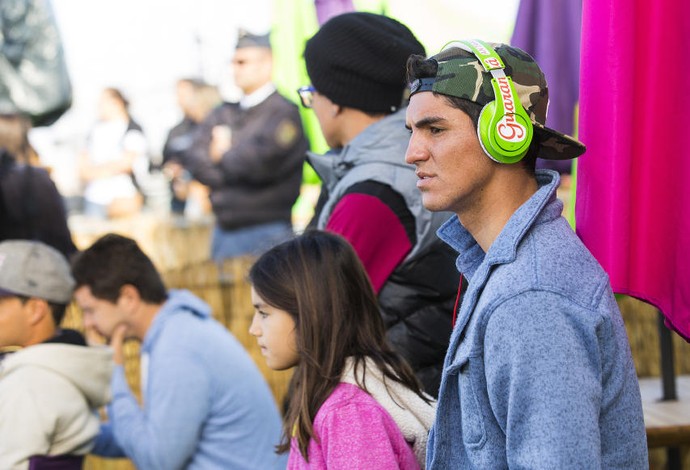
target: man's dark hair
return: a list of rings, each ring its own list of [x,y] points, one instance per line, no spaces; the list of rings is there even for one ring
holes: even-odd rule
[[[438,71],[438,63],[435,59],[426,57],[419,55],[412,55],[408,58],[407,65],[407,82],[411,83],[418,79],[425,78],[435,78]],[[433,92],[437,96],[442,96],[451,107],[458,109],[466,113],[472,121],[475,130],[477,132],[480,113],[483,107],[479,104],[462,98]],[[536,161],[539,146],[538,141],[535,135],[531,142],[527,153],[521,162],[526,169],[534,173],[536,166]]]
[[[59,327],[64,317],[66,311],[67,305],[65,304],[61,304],[45,300],[49,307],[56,327]],[[22,295],[15,296],[24,304],[32,297]]]
[[[47,302],[52,314],[56,327],[59,327],[64,317],[66,311],[67,305],[63,304],[60,304],[52,302]]]
[[[167,298],[167,292],[161,277],[152,262],[140,248],[134,240],[117,234],[107,234],[100,238],[90,247],[84,251],[75,255],[72,261],[72,273],[76,282],[76,287],[88,286],[95,297],[115,303],[120,295],[121,288],[125,285],[132,285],[137,289],[143,301],[155,304],[164,302]]]

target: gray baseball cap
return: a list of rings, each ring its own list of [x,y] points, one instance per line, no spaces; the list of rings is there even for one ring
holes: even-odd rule
[[[236,45],[236,49],[239,49],[247,47],[259,47],[271,49],[270,37],[270,33],[262,34],[254,34],[243,28],[239,28],[237,40]]]
[[[19,295],[38,298],[61,304],[68,304],[71,300],[75,282],[71,274],[69,265],[65,257],[57,250],[41,242],[25,240],[8,240],[0,243],[0,297],[12,295]]]

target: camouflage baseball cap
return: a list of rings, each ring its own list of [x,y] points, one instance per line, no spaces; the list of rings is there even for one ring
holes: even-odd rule
[[[511,77],[520,101],[532,122],[534,129],[534,139],[538,140],[540,148],[538,156],[545,159],[556,160],[564,160],[578,157],[586,151],[585,146],[575,139],[545,126],[548,104],[548,88],[544,74],[532,57],[521,49],[504,44],[490,44],[503,61],[506,75]],[[474,54],[460,47],[455,47],[450,46],[430,58],[438,62],[438,70],[435,77],[415,80],[410,86],[410,96],[421,91],[431,91],[468,100],[483,106],[495,99],[494,92],[491,82],[492,74],[486,71]]]

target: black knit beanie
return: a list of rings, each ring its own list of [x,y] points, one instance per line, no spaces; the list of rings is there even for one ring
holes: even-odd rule
[[[354,12],[336,16],[327,21],[313,37],[307,41],[304,55],[308,74],[315,89],[336,104],[369,112],[389,113],[398,109],[403,99],[403,92],[406,86],[406,61],[411,54],[425,55],[425,49],[408,28],[396,20],[380,15],[361,12]]]

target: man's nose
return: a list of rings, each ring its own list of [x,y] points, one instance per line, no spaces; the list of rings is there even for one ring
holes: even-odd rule
[[[405,157],[405,162],[409,164],[415,164],[420,161],[426,158],[426,152],[424,148],[419,139],[415,137],[414,132],[410,138],[406,152]]]

